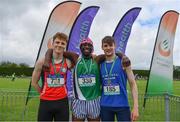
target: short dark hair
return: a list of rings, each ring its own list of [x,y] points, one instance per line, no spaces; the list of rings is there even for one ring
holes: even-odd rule
[[[115,41],[114,37],[110,36],[105,36],[102,40],[102,46],[103,44],[104,43],[108,43],[106,44],[112,45],[114,43],[115,45]]]
[[[53,43],[56,38],[65,40],[67,43],[68,39],[68,36],[67,35],[63,33],[57,32],[53,37]]]

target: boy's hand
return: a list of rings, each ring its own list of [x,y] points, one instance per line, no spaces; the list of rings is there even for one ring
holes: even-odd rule
[[[98,56],[96,54],[92,54],[92,58],[94,59]]]
[[[131,65],[131,63],[129,59],[126,55],[123,55],[122,60],[122,64],[123,68],[125,68]]]
[[[122,58],[121,64],[122,62],[123,69],[131,65],[131,63],[129,59],[126,55],[121,52],[119,52],[115,54],[120,58]]]
[[[132,112],[131,113],[131,121],[137,121],[139,117],[139,115],[138,108],[133,108]]]
[[[49,72],[51,70],[49,69],[50,67],[49,63],[45,62],[44,63],[42,67],[42,70],[45,72]]]
[[[42,67],[43,71],[49,72],[50,71],[50,67],[49,63],[51,62],[53,51],[52,49],[48,49],[45,55],[45,58],[44,63]]]

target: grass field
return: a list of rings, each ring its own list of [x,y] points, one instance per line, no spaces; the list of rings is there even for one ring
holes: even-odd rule
[[[11,78],[0,78],[0,89],[9,90],[14,90],[23,91],[27,91],[29,86],[30,80],[32,79],[28,78],[16,78],[15,81],[11,81]]]
[[[29,85],[31,78],[16,78],[15,81],[11,81],[11,78],[0,78],[0,87],[1,91],[3,88],[3,90],[24,91],[28,91]],[[146,86],[147,81],[143,80],[137,80],[137,82],[138,90],[139,94],[144,94]],[[179,95],[180,97],[180,81],[174,81],[173,83],[173,87],[174,93],[175,95]],[[128,88],[129,90],[129,85]]]
[[[39,102],[39,98],[38,97],[32,98],[29,100],[26,113],[23,117],[23,113],[25,106],[24,106],[26,99],[27,93],[30,81],[30,78],[16,78],[15,81],[11,81],[11,78],[0,78],[0,121],[3,120],[31,120],[36,120],[38,106]],[[151,99],[148,99],[146,105],[146,109],[144,110],[142,109],[144,94],[146,86],[146,81],[144,80],[139,80],[137,81],[139,96],[139,103],[140,119],[138,120],[159,120],[164,121],[165,119],[164,97],[162,96],[158,96]],[[180,103],[174,102],[174,98],[172,98],[172,100],[170,104],[171,116],[172,120],[180,120]],[[180,81],[174,81],[174,94],[178,96],[180,96]],[[133,103],[129,94],[129,99],[131,105]]]

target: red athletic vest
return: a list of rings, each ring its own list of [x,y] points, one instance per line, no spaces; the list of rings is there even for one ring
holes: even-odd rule
[[[54,87],[50,87],[52,86],[48,85],[47,78],[49,78],[51,75],[52,77],[55,76],[54,68],[51,62],[50,65],[50,72],[44,72],[44,85],[40,95],[40,99],[47,100],[57,100],[62,99],[66,97],[67,97],[66,78],[67,80],[67,71],[68,69],[66,59],[64,60],[64,64],[63,66],[62,62],[58,64],[55,64],[57,74],[58,73],[60,73],[61,77],[65,78],[64,79],[64,85],[62,86]],[[61,72],[60,70],[61,68]]]

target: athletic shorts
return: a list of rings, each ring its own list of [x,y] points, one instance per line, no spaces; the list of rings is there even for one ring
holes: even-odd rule
[[[68,98],[62,98],[64,99],[50,101],[46,100],[40,100],[40,102],[38,114],[38,121],[54,121],[52,120],[57,121],[69,121],[69,111]]]
[[[96,98],[98,99],[90,100],[84,100],[74,99],[72,102],[72,112],[73,116],[79,119],[83,119],[87,118],[94,119],[98,118],[100,115],[100,98]]]
[[[117,117],[117,121],[131,121],[130,115],[131,117],[130,108],[128,107],[107,107],[101,106],[101,120],[102,122],[105,121],[115,121],[115,116]]]

